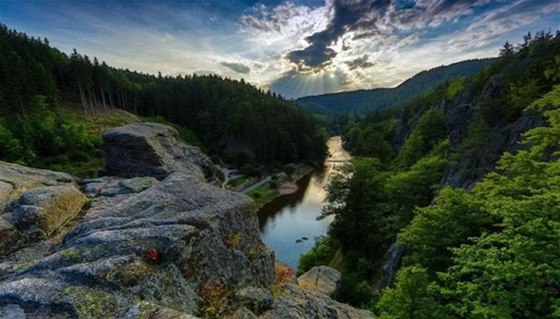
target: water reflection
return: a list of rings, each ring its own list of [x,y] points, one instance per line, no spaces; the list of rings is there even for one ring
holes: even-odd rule
[[[328,178],[334,167],[340,163],[350,159],[350,155],[342,148],[340,137],[332,137],[328,142],[330,156],[325,163],[324,167],[301,179],[298,183],[298,191],[293,194],[281,196],[262,208],[259,212],[259,222],[264,242],[275,251],[277,259],[295,268],[297,264],[299,256],[313,247],[316,237],[325,235],[332,218],[327,218],[317,221],[316,219],[319,215],[323,206],[323,202],[327,194],[325,187],[328,182]],[[302,240],[305,236],[309,240]],[[296,242],[299,238],[301,242]]]

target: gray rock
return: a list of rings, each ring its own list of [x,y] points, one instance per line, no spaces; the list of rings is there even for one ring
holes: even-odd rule
[[[36,169],[0,161],[0,256],[7,256],[21,249],[35,244],[38,239],[45,239],[56,233],[63,233],[63,228],[67,222],[76,217],[86,198],[77,190],[78,179],[68,174],[46,170]],[[3,258],[0,262],[0,269],[13,268],[18,266],[13,264],[6,266],[7,259]]]
[[[14,303],[26,310],[27,298],[16,296],[33,294],[47,283],[54,286],[47,289],[62,295],[66,310],[78,313],[87,307],[100,316],[96,304],[83,306],[84,299],[98,299],[111,304],[110,310],[104,314],[118,317],[130,312],[138,299],[156,305],[156,309],[171,308],[185,314],[197,314],[204,299],[199,290],[204,284],[220,283],[229,291],[238,291],[247,287],[266,288],[274,282],[273,253],[266,249],[261,240],[253,202],[246,196],[216,188],[191,175],[183,173],[173,173],[169,177],[141,192],[108,197],[102,196],[93,199],[90,207],[76,228],[66,235],[63,243],[57,251],[20,272],[12,273],[5,286],[0,286],[3,291],[11,291],[10,296],[0,294],[0,304],[9,300],[22,300]],[[58,309],[52,297],[39,294],[34,302],[43,305],[49,314],[57,314]],[[271,303],[265,296],[261,294],[253,294],[251,298],[264,304]],[[35,279],[24,284],[17,279],[22,277]],[[70,296],[63,295],[65,290],[70,291]]]
[[[23,191],[42,186],[53,186],[71,183],[72,184],[77,185],[77,178],[65,173],[39,169],[31,168],[15,164],[0,161],[0,203],[4,203],[9,200],[18,198]]]
[[[196,176],[209,182],[217,182],[216,169],[210,159],[196,147],[185,144],[177,140],[178,132],[174,129],[165,125],[153,123],[138,123],[112,129],[103,134],[103,147],[106,158],[104,173],[110,175],[126,177],[145,176],[152,176],[161,180],[173,172],[183,172]]]
[[[123,318],[130,319],[144,319],[148,318],[161,319],[201,319],[198,317],[196,317],[189,314],[183,313],[171,308],[168,308],[147,302],[140,302],[129,309]]]
[[[12,184],[6,182],[0,181],[0,203],[4,203],[9,200],[13,191],[14,191],[14,186],[13,188]]]
[[[119,195],[129,194],[134,193],[138,193],[152,186],[158,182],[157,178],[151,177],[135,177],[135,178],[120,180],[113,180],[106,183],[99,187],[98,193],[102,196],[106,196],[111,197]]]
[[[396,278],[396,274],[401,265],[403,256],[406,252],[405,247],[401,246],[394,242],[388,249],[384,256],[384,263],[381,270],[380,276],[374,285],[375,288],[378,292],[387,287],[392,287],[394,284]]]
[[[340,303],[333,300],[324,294],[314,292],[299,288],[292,284],[288,284],[283,289],[279,296],[274,299],[274,303],[272,309],[262,314],[259,318],[268,319],[305,319],[309,318],[326,319],[362,319],[373,318],[372,314],[367,311],[356,309],[345,304]]]
[[[26,319],[27,317],[23,309],[17,305],[11,304],[9,304],[3,307],[0,307],[0,318],[9,319]]]
[[[45,239],[61,228],[65,223],[77,216],[87,199],[77,188],[72,185],[63,185],[61,186],[54,186],[38,187],[25,192],[21,196],[13,208],[12,222],[19,230],[36,238],[40,238]]]
[[[227,319],[257,319],[257,316],[245,307],[241,307],[232,314],[234,315],[228,316],[227,315]]]
[[[273,303],[273,297],[270,291],[267,289],[255,287],[249,287],[238,290],[235,294],[235,304],[240,305],[247,308],[250,312],[255,314],[259,314],[266,310],[270,309]]]
[[[332,297],[336,291],[338,283],[341,278],[341,274],[336,269],[323,265],[314,267],[299,277],[298,278],[298,285],[303,288],[327,295]]]

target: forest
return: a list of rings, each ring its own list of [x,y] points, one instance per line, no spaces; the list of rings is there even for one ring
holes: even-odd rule
[[[92,156],[101,156],[99,149],[100,137],[96,134],[91,134],[81,121],[67,112],[69,108],[80,109],[82,114],[91,115],[99,114],[113,108],[118,108],[149,119],[164,120],[175,124],[180,128],[188,142],[201,146],[210,154],[238,166],[248,163],[271,165],[307,161],[311,162],[320,161],[326,154],[326,132],[312,115],[274,93],[264,91],[244,82],[211,75],[202,76],[190,75],[167,76],[146,74],[114,68],[80,53],[75,50],[70,56],[50,46],[48,39],[35,38],[0,25],[0,160],[10,161],[33,166],[44,167],[46,163],[73,163],[87,160]]]
[[[474,75],[447,82],[435,89],[403,104],[356,119],[346,127],[343,136],[346,147],[356,156],[352,163],[343,167],[329,184],[328,202],[322,214],[336,216],[328,235],[300,260],[299,271],[303,272],[315,265],[329,264],[343,271],[342,284],[335,298],[369,309],[382,318],[559,318],[560,312],[560,169],[560,33],[540,32],[534,35],[527,34],[519,45],[505,44],[497,60]],[[404,249],[404,254],[394,285],[382,289],[379,284],[387,250],[395,245]]]
[[[462,77],[468,76],[479,71],[479,70],[493,62],[493,58],[462,61],[444,66],[437,67],[423,71],[415,75],[393,88],[379,88],[327,94],[299,98],[295,102],[307,109],[317,114],[332,115],[340,116],[349,113],[365,114],[377,111],[406,101],[418,95],[431,90],[446,82]]]

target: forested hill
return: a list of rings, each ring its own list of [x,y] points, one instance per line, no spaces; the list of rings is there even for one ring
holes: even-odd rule
[[[485,66],[490,64],[494,59],[480,59],[464,61],[445,66],[442,66],[418,73],[395,88],[380,88],[368,90],[362,90],[304,97],[297,99],[296,103],[315,113],[322,114],[343,113],[352,112],[365,113],[381,109],[404,102],[413,97],[429,91],[446,82],[475,73]]]
[[[174,77],[144,74],[132,71],[117,69],[75,52],[69,56],[50,46],[47,39],[34,38],[1,25],[0,30],[0,160],[16,161],[31,165],[40,165],[44,158],[63,154],[78,158],[93,149],[100,139],[88,135],[79,121],[67,117],[63,111],[70,105],[79,105],[82,113],[92,115],[113,108],[119,108],[141,116],[160,117],[190,130],[191,141],[199,140],[203,147],[212,154],[240,163],[250,160],[259,163],[310,161],[321,159],[325,153],[325,135],[312,115],[293,104],[269,92],[264,92],[244,82],[213,76],[180,76]]]
[[[558,318],[560,307],[560,249],[560,75],[560,33],[539,32],[535,35],[527,34],[519,45],[505,44],[496,62],[471,76],[451,81],[401,107],[371,114],[348,125],[342,138],[356,159],[331,181],[325,213],[335,216],[327,237],[299,262],[302,272],[314,265],[329,263],[344,271],[338,299],[372,309],[382,318],[402,319],[423,318]]]

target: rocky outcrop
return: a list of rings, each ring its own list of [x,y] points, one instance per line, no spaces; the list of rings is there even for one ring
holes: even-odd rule
[[[42,186],[56,186],[66,184],[70,184],[77,185],[77,179],[69,174],[64,173],[26,167],[19,165],[0,161],[0,203],[7,203],[12,199],[17,198],[26,190]]]
[[[333,296],[337,288],[339,282],[341,278],[341,274],[336,269],[326,266],[316,266],[311,269],[299,277],[298,278],[298,285],[303,288],[309,290],[324,294],[328,296]]]
[[[514,152],[524,147],[520,142],[523,133],[535,127],[545,125],[545,120],[538,114],[525,113],[509,123],[504,117],[497,117],[494,123],[490,123],[492,134],[487,141],[482,142],[477,156],[462,156],[458,159],[454,160],[446,167],[440,185],[464,188],[470,188],[484,176],[494,168],[501,155],[505,152]],[[466,87],[464,91],[452,99],[443,99],[434,105],[424,105],[412,115],[410,111],[405,108],[397,125],[395,136],[395,148],[400,149],[406,139],[416,128],[422,116],[431,106],[445,114],[447,133],[452,150],[458,150],[467,137],[472,123],[482,116],[481,109],[481,104],[488,99],[503,96],[504,92],[503,84],[496,80],[490,80],[481,91],[474,86]],[[495,108],[506,109],[506,104]]]
[[[397,272],[401,265],[403,256],[406,252],[406,248],[396,243],[393,243],[388,249],[384,256],[383,261],[384,261],[380,274],[379,279],[375,282],[374,287],[376,291],[380,291],[387,287],[392,287],[395,281]]]
[[[95,197],[76,228],[65,236],[64,241],[54,253],[28,267],[22,272],[13,274],[11,280],[0,285],[0,300],[14,300],[19,305],[32,305],[51,315],[64,315],[60,309],[77,316],[93,313],[98,317],[122,316],[137,305],[135,300],[140,299],[157,307],[171,308],[186,314],[202,313],[207,297],[201,291],[205,285],[215,286],[229,293],[245,287],[267,287],[273,283],[273,254],[261,243],[252,203],[247,197],[214,187],[193,176],[179,172],[170,175],[162,181],[142,191],[122,194],[111,191],[115,184],[131,184],[130,180],[112,181],[100,188],[99,194],[108,194]],[[52,293],[35,295],[28,292],[48,288]],[[111,306],[96,308],[95,300]]]
[[[109,176],[79,182],[69,175],[0,163],[0,171],[9,172],[0,179],[12,187],[3,191],[5,197],[0,222],[1,245],[4,249],[0,262],[0,317],[29,318],[213,318],[366,318],[368,314],[335,302],[325,295],[303,290],[293,285],[278,292],[274,264],[274,254],[264,246],[261,240],[253,202],[244,195],[217,188],[206,182],[205,168],[197,166],[199,162],[206,162],[202,154],[195,154],[195,159],[189,159],[184,145],[174,140],[171,128],[149,124],[115,129],[106,134],[105,147],[112,157],[106,166],[119,169],[107,170],[135,177]],[[117,146],[116,140],[129,141],[127,136],[132,136],[131,152],[123,151],[124,159],[118,159],[118,148],[126,148],[125,144]],[[133,164],[146,169],[149,176],[138,176],[142,171],[126,167]],[[178,154],[179,163],[169,162],[171,154]],[[9,247],[22,238],[24,244]],[[146,157],[142,157],[141,147],[146,147]]]
[[[77,179],[67,174],[52,171],[35,169],[0,161],[0,257],[8,255],[39,240],[45,240],[56,234],[61,234],[66,223],[78,215],[87,198],[78,190]]]
[[[372,314],[367,311],[356,309],[344,304],[334,301],[326,295],[308,290],[299,288],[293,284],[288,284],[284,289],[280,296],[276,297],[272,309],[262,314],[259,318],[268,319],[296,319],[319,318],[358,319],[363,319],[372,318]]]
[[[217,182],[216,169],[210,159],[197,148],[178,141],[178,131],[168,126],[155,123],[136,123],[112,129],[103,134],[103,148],[106,158],[106,163],[103,174],[125,177],[146,176],[152,176],[161,180],[174,172],[182,172],[193,175],[212,183]]]

